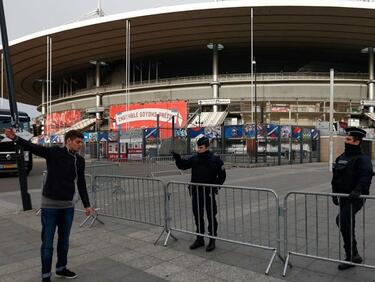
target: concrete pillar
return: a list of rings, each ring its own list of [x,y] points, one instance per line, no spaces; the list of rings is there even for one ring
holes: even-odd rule
[[[218,99],[219,97],[219,91],[220,83],[218,80],[218,51],[222,50],[225,47],[221,44],[215,43],[211,43],[207,45],[208,48],[213,50],[213,79],[211,83],[211,84],[213,91],[213,99]],[[218,109],[217,105],[214,105],[213,108],[213,112],[217,112],[219,110]]]
[[[96,62],[96,107],[98,108],[102,106],[100,92],[99,94],[100,80],[100,62]],[[100,112],[97,112],[96,115],[96,119],[99,120],[101,119],[101,115]]]
[[[368,98],[369,100],[373,100],[374,98],[374,52],[373,47],[369,47],[368,49],[369,59],[369,74],[368,93]],[[373,106],[369,107],[369,113],[374,113],[374,107]]]

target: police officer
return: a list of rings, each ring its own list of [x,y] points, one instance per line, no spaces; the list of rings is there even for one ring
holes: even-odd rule
[[[226,173],[223,162],[220,158],[209,151],[209,139],[203,135],[197,142],[197,153],[188,159],[184,159],[178,154],[172,151],[172,154],[178,168],[184,170],[191,168],[191,183],[217,184],[222,185],[226,178]],[[196,228],[196,233],[203,234],[205,233],[204,215],[204,206],[206,209],[209,235],[213,236],[217,236],[218,223],[216,218],[217,210],[217,206],[215,196],[218,192],[217,187],[201,186],[192,185],[188,188],[192,199],[192,206]],[[190,247],[190,249],[196,249],[205,245],[203,236],[198,236],[194,243]],[[215,249],[215,239],[210,239],[205,251],[209,252]]]
[[[369,157],[361,152],[360,146],[363,138],[366,136],[366,131],[359,128],[350,127],[346,129],[347,135],[345,141],[345,152],[338,157],[333,165],[332,189],[333,193],[344,193],[349,194],[349,197],[333,197],[333,201],[335,205],[339,205],[339,214],[336,219],[336,224],[340,229],[343,239],[346,256],[345,260],[354,263],[361,263],[362,259],[357,250],[357,243],[355,237],[355,214],[362,208],[364,200],[360,198],[360,195],[368,195],[373,173],[372,163]],[[346,270],[354,265],[343,263],[338,266],[338,270]]]

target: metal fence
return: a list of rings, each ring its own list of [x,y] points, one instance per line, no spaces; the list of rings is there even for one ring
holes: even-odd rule
[[[87,174],[94,175],[118,175],[120,172],[119,163],[115,162],[102,161],[92,160],[91,162],[86,165],[85,171]]]
[[[160,226],[165,226],[165,186],[162,181],[156,179],[135,177],[117,176],[106,176],[95,176],[94,180],[95,206],[98,210],[98,213],[105,216],[119,218],[138,222]]]
[[[168,156],[166,157],[152,157],[148,162],[149,169],[150,175],[151,176],[153,177],[158,175],[160,176],[164,175],[177,174],[183,174],[183,171],[177,168],[175,162],[175,161],[172,156]],[[187,170],[188,173],[191,170]]]
[[[344,245],[340,231],[341,221],[336,224],[336,217],[341,218],[340,208],[332,203],[332,197],[338,197],[338,201],[342,203],[348,198],[348,194],[340,194],[309,192],[290,192],[283,198],[283,209],[281,209],[278,195],[272,189],[219,185],[212,185],[174,181],[164,184],[160,179],[107,175],[92,175],[86,174],[86,181],[91,204],[96,211],[93,215],[86,217],[81,226],[91,220],[90,226],[97,220],[102,223],[97,216],[106,216],[164,227],[156,242],[166,233],[165,246],[170,237],[174,237],[174,232],[180,232],[262,249],[273,251],[265,272],[267,275],[277,254],[284,261],[283,276],[285,276],[292,256],[298,256],[340,263],[345,263],[375,269],[375,245],[370,241],[373,237],[374,223],[373,217],[366,215],[375,213],[374,196],[361,196],[364,202],[356,217],[357,223],[350,222],[351,227],[355,225],[358,251],[363,257],[363,263],[354,263],[345,260],[343,249]],[[76,210],[84,210],[79,198],[75,198]],[[216,214],[217,224],[217,234],[215,230],[215,220],[207,213]],[[193,215],[193,203],[196,207],[197,223]],[[200,220],[206,218],[211,221],[201,225]],[[207,223],[212,227],[205,233],[201,228],[207,228]],[[43,184],[47,173],[43,172],[42,179]],[[351,207],[350,212],[349,219],[355,211]],[[351,242],[354,235],[350,235]],[[216,208],[213,201],[215,197]]]
[[[168,233],[165,246],[172,231],[184,232],[189,234],[200,235],[206,237],[272,251],[273,253],[265,272],[267,275],[279,248],[279,202],[278,197],[275,192],[269,189],[253,188],[233,186],[228,186],[212,185],[182,182],[168,182],[167,187],[167,203],[168,219],[166,229]],[[212,235],[202,234],[205,231],[200,228],[205,228],[204,219],[204,213],[206,213],[208,219],[209,233]],[[197,222],[195,222],[192,211],[193,204],[196,210]],[[212,215],[217,213],[217,235],[215,229],[216,221]]]
[[[345,261],[343,249],[344,244],[340,232],[341,225],[340,220],[336,223],[337,218],[341,218],[340,208],[332,203],[332,197],[337,196],[339,202],[348,201],[348,194],[343,194],[321,193],[299,192],[289,192],[284,199],[284,243],[285,241],[284,255],[286,258],[283,273],[285,277],[287,268],[291,255],[301,256],[309,258],[348,264],[371,268],[375,268],[375,246],[371,244],[373,228],[368,228],[374,225],[372,217],[367,217],[367,214],[371,214],[375,211],[374,196],[361,196],[362,199],[366,199],[362,208],[357,214],[356,219],[357,222],[349,220],[350,228],[356,226],[356,236],[358,251],[363,257],[363,262],[362,264]],[[350,204],[350,219],[353,215],[354,211],[353,204]],[[353,241],[353,234],[350,234],[350,241]]]

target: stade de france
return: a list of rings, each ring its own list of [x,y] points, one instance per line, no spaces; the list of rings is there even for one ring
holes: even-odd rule
[[[78,128],[83,130],[116,131],[119,127],[115,119],[119,113],[155,108],[167,110],[163,115],[179,114],[179,128],[208,127],[231,125],[235,126],[258,123],[310,128],[319,128],[328,123],[330,111],[330,94],[332,83],[334,95],[333,118],[338,127],[343,124],[364,127],[368,132],[368,137],[373,138],[374,116],[374,59],[375,33],[375,3],[367,1],[244,1],[211,2],[156,8],[106,16],[68,24],[32,34],[10,42],[17,101],[34,105],[44,114],[37,119],[37,123],[45,124],[47,134],[62,134],[66,128],[79,124]],[[133,113],[133,119],[122,129],[155,127],[155,115],[149,114],[154,120],[143,121]],[[62,124],[56,124],[56,119],[71,119]],[[170,118],[160,118],[160,122],[171,123]]]

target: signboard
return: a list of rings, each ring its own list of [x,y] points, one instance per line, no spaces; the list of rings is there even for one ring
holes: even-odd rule
[[[184,127],[187,121],[187,101],[170,101],[168,102],[149,103],[141,104],[140,103],[134,104],[129,104],[127,112],[125,105],[114,105],[110,106],[109,111],[111,121],[109,125],[111,130],[117,131],[119,127],[122,130],[140,128],[156,128],[157,115],[159,114],[159,122],[160,128],[167,129],[172,129],[172,116],[175,116],[175,127],[178,128]],[[169,138],[172,134],[171,130],[166,130],[161,134],[160,138]]]
[[[58,112],[52,113],[46,116],[46,119],[44,129],[44,133],[49,135],[53,134],[58,131],[73,126],[73,125],[81,120],[81,114],[79,110],[68,110],[70,111]],[[51,129],[51,132],[49,132],[49,129]]]
[[[375,100],[360,100],[360,104],[363,106],[375,106]]]
[[[88,108],[86,109],[86,113],[93,113],[104,112],[104,107],[94,107],[92,108]]]
[[[209,105],[226,105],[230,104],[230,99],[207,99],[203,100],[198,100],[198,105],[202,106]]]

